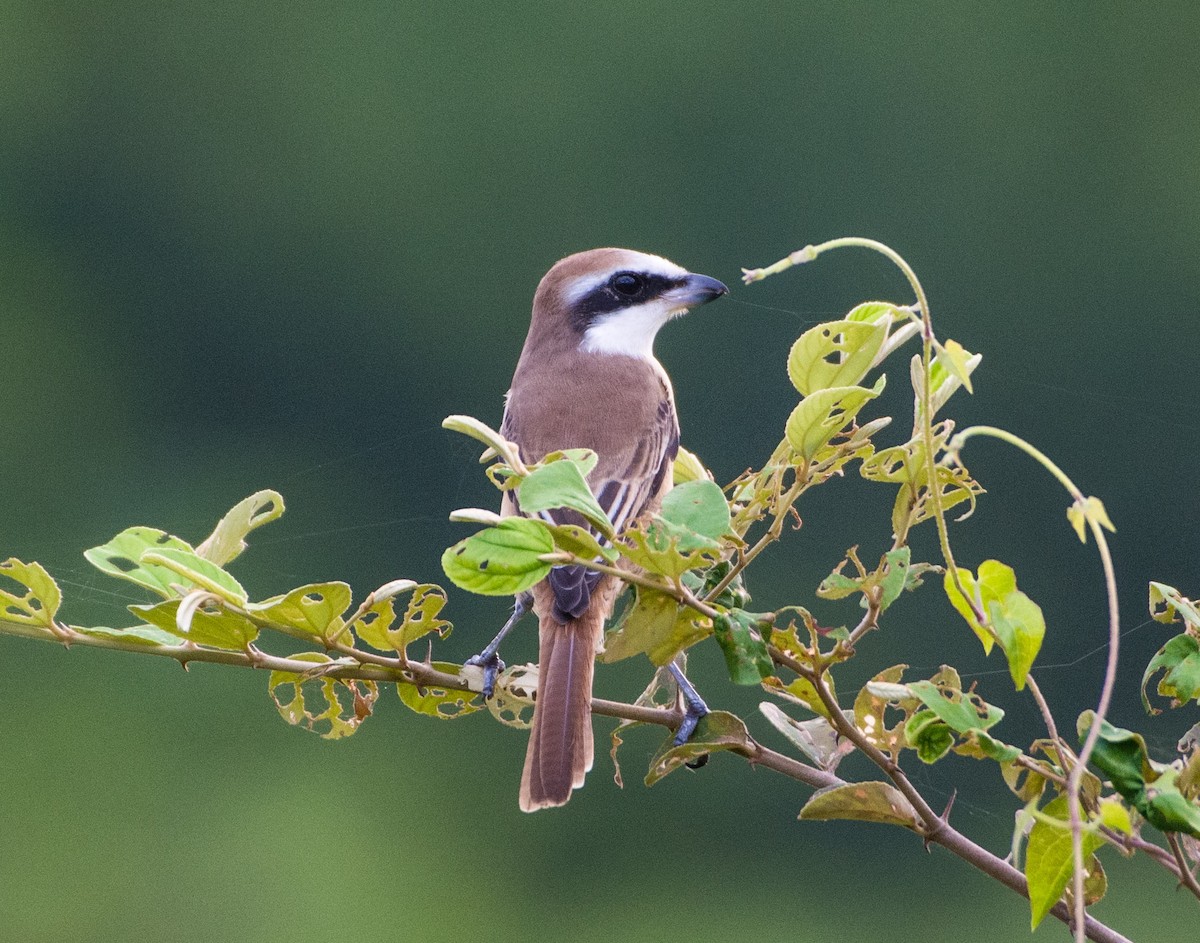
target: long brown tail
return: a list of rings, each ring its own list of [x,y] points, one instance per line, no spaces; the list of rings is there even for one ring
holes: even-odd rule
[[[542,616],[539,629],[539,681],[531,732],[520,788],[520,808],[527,812],[567,803],[573,789],[580,787],[593,764],[594,748],[590,709],[594,663],[597,641],[603,625],[602,607],[594,606],[577,619],[563,625],[548,614]]]

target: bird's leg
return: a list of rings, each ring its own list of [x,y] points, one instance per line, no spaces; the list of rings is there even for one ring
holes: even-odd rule
[[[515,597],[513,613],[492,641],[479,653],[466,661],[464,665],[481,666],[485,670],[482,691],[485,699],[490,699],[494,693],[495,684],[499,671],[506,667],[498,655],[498,649],[505,638],[525,614],[529,611],[532,600],[528,593],[523,593]]]
[[[674,661],[667,664],[668,669],[676,681],[684,702],[684,716],[676,732],[674,742],[678,746],[686,742],[694,732],[700,719],[710,712],[708,707],[695,688]]]

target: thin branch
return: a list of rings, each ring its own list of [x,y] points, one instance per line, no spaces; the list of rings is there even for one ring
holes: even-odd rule
[[[1165,833],[1168,843],[1180,872],[1180,883],[1185,886],[1196,896],[1200,899],[1200,884],[1189,866],[1177,835],[1173,833]]]
[[[1029,897],[1028,881],[1019,870],[953,828],[946,819],[936,813],[916,789],[898,764],[875,746],[857,726],[847,720],[821,675],[772,646],[770,652],[773,659],[812,683],[838,733],[849,740],[889,777],[910,803],[922,820],[922,834],[926,841],[943,846],[973,866],[1025,897]],[[1087,938],[1100,943],[1128,943],[1128,939],[1086,913],[1081,925]],[[1049,912],[1065,924],[1073,924],[1073,913],[1061,900]]]

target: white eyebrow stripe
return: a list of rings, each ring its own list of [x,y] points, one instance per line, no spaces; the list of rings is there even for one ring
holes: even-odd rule
[[[676,279],[688,275],[687,270],[676,264],[660,256],[629,251],[623,263],[598,274],[579,276],[565,289],[564,296],[569,304],[573,304],[593,290],[601,286],[617,272],[627,271]]]

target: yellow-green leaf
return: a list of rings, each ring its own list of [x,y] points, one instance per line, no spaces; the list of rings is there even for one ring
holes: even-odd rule
[[[246,549],[245,537],[252,531],[279,518],[284,512],[285,508],[282,496],[273,490],[263,490],[241,501],[222,518],[210,536],[196,548],[196,554],[223,568]]]
[[[1042,808],[1042,814],[1062,824],[1050,824],[1038,818],[1030,832],[1025,855],[1025,874],[1028,881],[1032,928],[1036,928],[1055,904],[1061,899],[1074,871],[1073,862],[1072,835],[1066,820],[1068,816],[1067,797],[1060,796]],[[1095,833],[1086,831],[1081,835],[1085,863],[1104,840]]]

